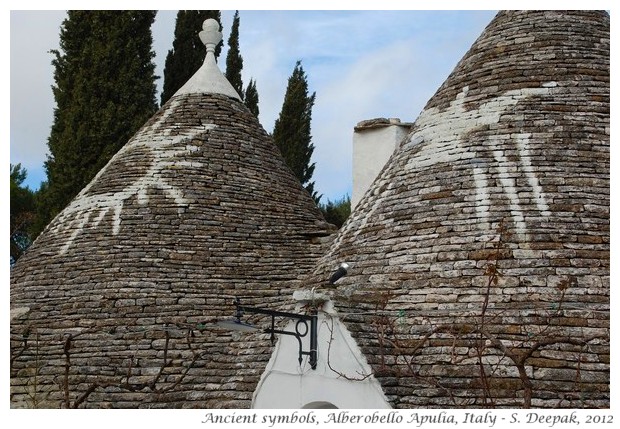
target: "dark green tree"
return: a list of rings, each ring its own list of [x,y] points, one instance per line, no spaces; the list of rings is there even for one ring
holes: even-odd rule
[[[27,176],[27,171],[19,164],[14,165],[10,163],[10,252],[11,266],[18,259],[32,242],[30,230],[35,217],[35,199],[33,191],[23,184]]]
[[[30,234],[33,241],[35,240],[38,235],[42,232],[49,222],[55,215],[51,208],[54,204],[49,191],[49,183],[45,181],[41,183],[41,185],[34,195],[35,199],[35,216],[30,229]]]
[[[241,75],[243,66],[243,60],[239,48],[239,26],[240,20],[238,11],[236,11],[234,16],[230,35],[228,39],[228,47],[229,47],[226,58],[226,71],[225,76],[242,99],[244,96],[242,77]]]
[[[253,114],[258,118],[259,114],[259,97],[257,89],[255,80],[251,79],[245,91],[244,98],[244,103]]]
[[[320,204],[319,207],[323,214],[326,221],[340,228],[345,222],[348,218],[351,212],[351,203],[350,196],[347,195],[341,199],[333,202],[329,199],[326,204]]]
[[[309,95],[307,78],[300,61],[297,61],[293,73],[289,78],[282,108],[278,118],[275,122],[273,133],[273,139],[280,150],[289,167],[318,204],[320,198],[314,190],[314,184],[311,180],[316,165],[310,162],[314,147],[311,141],[311,117],[316,93]]]
[[[60,50],[53,50],[54,82],[53,91],[56,104],[51,132],[48,141],[49,155],[45,164],[48,182],[45,199],[50,206],[46,208],[48,221],[68,204],[71,200],[148,119],[157,109],[151,28],[156,12],[152,11],[80,11],[69,11],[60,29]]]
[[[173,48],[169,50],[165,62],[163,87],[160,101],[162,105],[176,93],[195,73],[203,63],[206,52],[205,47],[199,37],[199,33],[205,20],[211,18],[216,19],[221,26],[221,12],[217,10],[209,10],[193,11],[181,10],[177,14],[174,33]],[[215,54],[217,59],[224,43],[220,42],[216,48]]]

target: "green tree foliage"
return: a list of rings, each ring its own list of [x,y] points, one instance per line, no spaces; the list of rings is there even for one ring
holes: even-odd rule
[[[177,14],[174,33],[173,48],[169,50],[165,60],[164,75],[164,80],[161,98],[162,105],[176,93],[195,73],[203,63],[206,53],[206,49],[199,37],[199,33],[205,20],[211,18],[215,19],[221,26],[221,12],[217,10],[209,10],[193,11],[181,10]],[[224,43],[220,42],[216,48],[215,54],[217,59]]]
[[[350,196],[347,195],[341,199],[333,202],[329,200],[326,204],[320,204],[319,207],[321,210],[326,221],[338,227],[339,228],[343,225],[350,215],[351,211],[351,203]]]
[[[34,195],[35,199],[35,216],[30,231],[32,240],[34,241],[38,235],[42,232],[49,222],[55,215],[51,208],[54,205],[49,191],[49,183],[46,181],[41,183],[41,185]]]
[[[257,89],[255,80],[251,79],[245,91],[244,98],[244,103],[248,108],[254,115],[257,119],[259,115],[259,97]]]
[[[238,11],[236,11],[234,16],[230,35],[228,41],[228,50],[226,60],[226,71],[225,76],[242,99],[244,96],[242,77],[241,75],[243,66],[243,60],[239,48],[239,26],[240,20]]]
[[[314,190],[314,184],[311,180],[315,167],[315,163],[309,163],[315,146],[311,143],[311,117],[316,93],[309,95],[307,78],[300,61],[297,61],[293,73],[289,78],[282,108],[278,118],[275,123],[273,133],[273,139],[293,172],[317,203],[321,199]]]
[[[69,11],[60,31],[60,51],[52,51],[55,56],[53,62],[55,83],[53,90],[56,105],[51,133],[48,141],[49,155],[45,164],[48,182],[43,200],[49,205],[46,209],[48,221],[68,204],[71,200],[148,119],[157,109],[151,28],[156,12],[152,11],[80,11]]]
[[[30,229],[35,217],[35,199],[34,192],[22,185],[27,176],[27,171],[19,164],[14,165],[10,163],[10,251],[11,265],[17,260],[31,243],[31,236]]]

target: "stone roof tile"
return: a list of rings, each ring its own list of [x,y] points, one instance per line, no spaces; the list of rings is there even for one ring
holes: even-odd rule
[[[11,271],[11,407],[150,408],[154,407],[203,408],[249,407],[253,392],[272,351],[266,334],[237,335],[219,328],[214,322],[234,315],[233,297],[242,297],[245,304],[279,309],[324,249],[325,240],[336,228],[326,223],[313,200],[290,171],[272,140],[243,104],[223,93],[182,91],[167,102],[108,163],[85,189],[55,218]]]

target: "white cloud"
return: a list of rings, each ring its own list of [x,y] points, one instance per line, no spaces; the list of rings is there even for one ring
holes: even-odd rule
[[[413,111],[420,108],[425,99],[412,100],[418,60],[413,56],[409,55],[408,42],[401,41],[373,52],[367,53],[342,72],[340,78],[329,83],[324,87],[317,88],[317,100],[313,113],[313,123],[320,125],[313,127],[313,135],[316,147],[315,151],[317,186],[330,200],[338,199],[338,194],[350,192],[351,180],[352,136],[354,126],[362,120],[378,117],[398,117],[403,121],[412,121],[418,113]]]
[[[51,64],[53,56],[49,51],[58,48],[58,36],[49,36],[56,33],[66,14],[62,11],[50,11],[43,14],[12,10],[11,14],[10,91],[10,148],[11,164],[20,162],[28,169],[30,185],[35,187],[45,178],[42,170],[47,150],[46,144],[53,117],[53,96],[51,87],[53,83],[53,68]]]

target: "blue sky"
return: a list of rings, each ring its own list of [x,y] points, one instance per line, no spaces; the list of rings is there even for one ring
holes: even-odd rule
[[[492,11],[360,11],[355,10],[307,11],[240,10],[240,49],[244,60],[243,79],[245,84],[252,78],[256,79],[260,100],[260,120],[264,128],[270,133],[281,107],[287,82],[297,60],[301,60],[308,77],[310,91],[317,92],[312,123],[316,189],[324,196],[322,201],[338,199],[351,192],[351,141],[353,128],[359,121],[377,117],[397,117],[404,121],[413,121],[431,96],[496,13]],[[12,11],[10,18],[11,52],[10,163],[21,163],[28,171],[27,185],[36,189],[45,178],[43,163],[46,158],[48,138],[55,104],[52,97],[53,71],[49,50],[57,48],[60,25],[65,16],[64,11]],[[176,11],[159,11],[153,29],[156,71],[162,77],[164,57],[172,45]],[[227,40],[234,11],[222,10],[224,40]],[[219,58],[223,69],[226,50]],[[38,37],[31,37],[34,29]],[[159,89],[163,79],[158,80]]]

